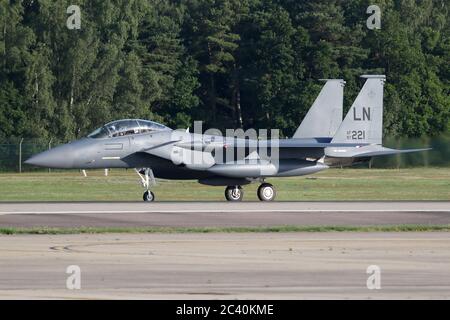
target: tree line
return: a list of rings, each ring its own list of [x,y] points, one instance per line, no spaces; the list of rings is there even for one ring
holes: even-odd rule
[[[204,128],[279,128],[286,137],[292,134],[308,110],[323,85],[317,79],[342,78],[346,80],[345,105],[347,111],[362,86],[360,75],[369,73],[386,74],[384,125],[386,135],[413,137],[438,135],[449,130],[450,101],[450,44],[448,0],[377,0],[376,4],[381,8],[381,28],[373,30],[367,27],[369,0],[57,0],[0,0],[0,140],[15,137],[72,139],[81,137],[108,121],[123,118],[143,118],[161,122],[173,128],[191,127],[194,120],[205,120]],[[79,6],[81,13],[81,29],[69,29],[67,8],[73,4]]]

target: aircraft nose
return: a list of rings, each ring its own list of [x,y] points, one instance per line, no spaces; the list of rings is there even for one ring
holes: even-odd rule
[[[72,147],[68,145],[63,145],[38,154],[25,161],[26,164],[32,165],[40,167],[51,168],[70,168],[74,163]]]

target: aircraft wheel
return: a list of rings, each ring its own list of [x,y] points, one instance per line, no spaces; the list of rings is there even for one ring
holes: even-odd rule
[[[147,202],[153,202],[155,198],[154,193],[150,191],[145,191],[143,195],[143,200]]]
[[[225,190],[225,197],[227,201],[241,201],[243,197],[243,190],[241,186],[228,186]]]
[[[260,185],[257,192],[258,197],[260,201],[272,201],[275,199],[276,193],[275,189],[274,189],[273,185],[272,185],[268,183],[264,183]]]

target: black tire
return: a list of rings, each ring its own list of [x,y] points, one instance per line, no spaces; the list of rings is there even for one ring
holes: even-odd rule
[[[146,202],[153,202],[155,199],[154,193],[150,191],[145,191],[143,195],[143,200]]]
[[[235,202],[242,201],[244,193],[242,187],[240,186],[239,185],[236,189],[236,186],[228,186],[225,190],[225,197],[227,201]]]
[[[257,191],[257,194],[260,201],[274,201],[274,200],[276,196],[276,192],[273,186],[274,185],[272,185],[268,183],[264,183],[260,185]]]

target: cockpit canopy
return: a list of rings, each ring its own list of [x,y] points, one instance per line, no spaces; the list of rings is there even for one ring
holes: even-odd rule
[[[126,119],[124,120],[120,120],[109,123],[89,134],[88,137],[93,138],[102,138],[123,136],[150,132],[157,131],[170,130],[170,128],[158,123],[151,121],[147,120],[135,119]]]

